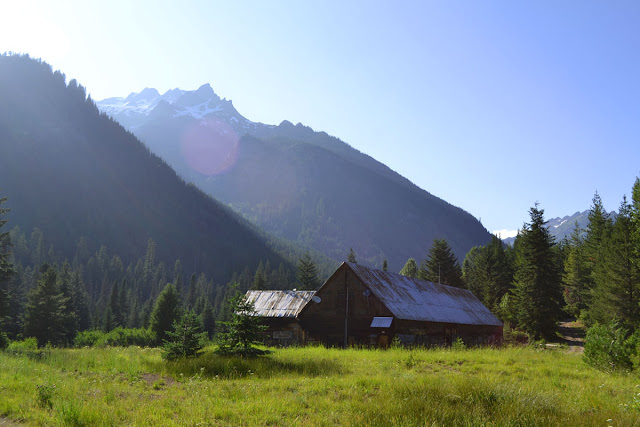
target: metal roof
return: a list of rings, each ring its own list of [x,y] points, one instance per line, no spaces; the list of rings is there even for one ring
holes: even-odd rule
[[[358,264],[344,262],[386,307],[399,319],[447,323],[501,326],[501,322],[468,290],[434,283],[393,273],[365,267]]]
[[[388,328],[392,325],[393,317],[374,317],[370,327],[375,328]]]
[[[256,316],[267,317],[282,317],[295,318],[306,304],[310,301],[315,294],[315,291],[286,291],[267,290],[263,291],[247,291],[246,296],[247,300],[254,303]]]

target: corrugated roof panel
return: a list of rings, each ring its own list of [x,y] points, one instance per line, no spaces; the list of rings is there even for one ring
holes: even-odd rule
[[[399,319],[448,323],[502,326],[501,322],[468,290],[438,284],[389,272],[373,269],[352,263],[346,263],[351,269],[385,306]]]
[[[392,317],[374,317],[370,327],[375,328],[387,328],[391,327],[391,326],[393,319]]]
[[[263,317],[280,317],[295,318],[306,304],[310,301],[315,294],[315,291],[283,291],[268,290],[264,291],[247,291],[246,298],[254,304],[256,315]]]

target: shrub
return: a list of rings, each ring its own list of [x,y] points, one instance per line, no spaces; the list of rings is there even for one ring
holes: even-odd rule
[[[609,372],[623,370],[631,370],[633,367],[633,362],[637,357],[638,345],[640,341],[640,336],[638,332],[630,336],[628,332],[625,328],[619,326],[617,322],[611,322],[607,324],[596,324],[587,330],[584,349],[584,358],[585,362],[601,370]]]
[[[52,400],[55,393],[56,388],[55,384],[44,383],[36,386],[36,399],[39,405],[44,408],[52,409],[53,405],[53,401]]]
[[[97,347],[114,346],[120,347],[135,346],[153,346],[155,341],[155,336],[150,330],[142,328],[132,329],[119,327],[109,332],[105,332],[93,330],[89,331],[83,331],[77,334],[75,340],[75,347],[93,346]]]
[[[38,350],[38,343],[36,337],[30,337],[20,341],[13,341],[8,344],[6,351],[16,354],[23,354],[35,352]]]
[[[461,337],[457,337],[452,343],[451,345],[451,349],[455,351],[459,351],[467,349],[466,348],[466,346],[462,338]]]

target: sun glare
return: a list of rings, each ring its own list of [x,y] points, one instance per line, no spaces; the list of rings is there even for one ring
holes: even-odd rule
[[[62,59],[68,54],[69,48],[68,36],[63,29],[49,18],[41,3],[35,2],[2,2],[2,19],[0,19],[0,52],[28,53],[32,57],[42,58],[48,62],[56,62]]]

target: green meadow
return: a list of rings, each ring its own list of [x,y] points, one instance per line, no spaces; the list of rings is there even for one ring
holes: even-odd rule
[[[424,425],[603,426],[640,426],[640,378],[635,374],[601,372],[585,364],[581,355],[561,348],[551,350],[522,347],[497,349],[427,350],[342,350],[317,347],[277,349],[267,356],[246,360],[215,355],[210,347],[198,358],[169,362],[163,361],[157,348],[108,348],[48,349],[17,352],[0,352],[0,422],[30,425],[318,425]]]

